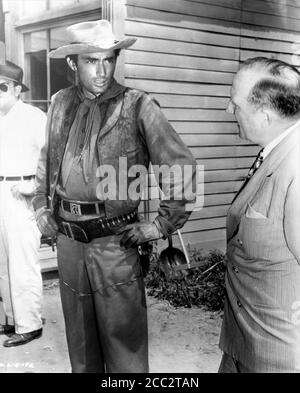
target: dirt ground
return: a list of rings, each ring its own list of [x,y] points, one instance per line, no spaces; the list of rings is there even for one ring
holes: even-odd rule
[[[174,308],[167,302],[158,300],[147,295],[149,328],[150,372],[157,373],[213,373],[217,371],[221,356],[218,346],[218,341],[221,323],[221,314],[210,313],[197,308]],[[7,336],[0,336],[0,373],[70,373],[70,367],[65,336],[65,332],[57,279],[44,281],[44,313],[45,323],[42,337],[22,346],[11,348],[6,348],[1,345]]]

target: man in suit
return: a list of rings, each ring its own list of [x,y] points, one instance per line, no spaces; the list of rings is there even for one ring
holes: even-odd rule
[[[227,224],[227,246],[228,262],[226,276],[226,297],[220,343],[223,355],[219,371],[223,373],[280,372],[300,372],[300,163],[300,74],[297,69],[279,60],[263,58],[253,58],[244,62],[233,81],[228,111],[235,114],[239,127],[241,137],[258,145],[263,148],[260,152],[245,181],[228,211]]]

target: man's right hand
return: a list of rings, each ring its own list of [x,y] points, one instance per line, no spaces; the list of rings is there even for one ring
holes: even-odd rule
[[[41,212],[37,212],[36,217],[37,225],[42,235],[49,237],[50,236],[56,236],[58,230],[58,226],[51,213],[50,210],[47,209]]]

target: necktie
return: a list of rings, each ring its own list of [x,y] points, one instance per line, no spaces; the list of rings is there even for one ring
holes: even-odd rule
[[[234,201],[240,193],[245,187],[254,174],[261,165],[263,161],[263,150],[265,149],[261,149],[258,154],[254,162],[251,167],[245,180],[240,189],[236,195],[233,200]]]
[[[258,154],[254,162],[249,171],[246,179],[245,182],[248,182],[250,179],[254,174],[260,166],[262,164],[263,160],[263,150],[265,149],[261,149]]]

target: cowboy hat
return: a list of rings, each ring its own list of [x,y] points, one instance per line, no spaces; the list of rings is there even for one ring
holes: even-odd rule
[[[27,86],[22,83],[23,77],[23,72],[22,68],[11,62],[6,60],[5,55],[5,46],[3,42],[0,42],[0,78],[4,78],[11,81],[15,82],[22,87],[22,88],[21,92],[25,92],[29,90]]]
[[[109,21],[105,20],[98,20],[98,21],[78,23],[70,26],[66,29],[68,34],[68,38],[69,44],[60,47],[48,53],[50,58],[65,58],[66,56],[87,53],[93,53],[127,48],[135,43],[136,39],[134,38],[125,38],[121,40],[117,40],[112,31],[112,27]]]

